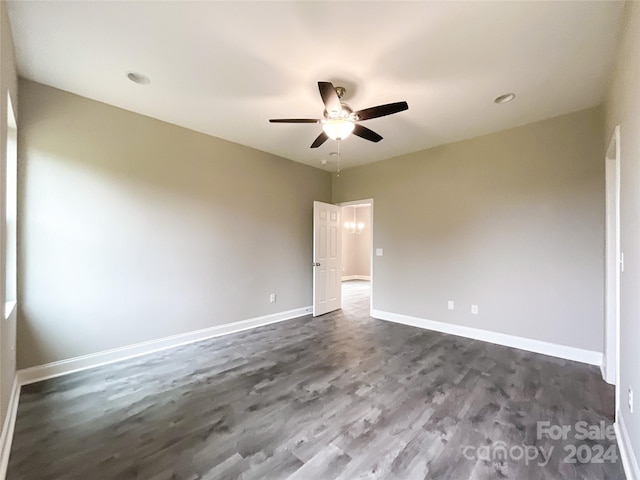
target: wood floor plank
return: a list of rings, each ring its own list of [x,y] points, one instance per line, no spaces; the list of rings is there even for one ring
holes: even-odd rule
[[[97,479],[192,480],[254,479],[323,480],[340,479],[477,480],[501,478],[520,480],[625,479],[620,462],[564,464],[565,448],[571,444],[617,448],[609,439],[582,441],[539,438],[537,425],[541,420],[560,425],[612,423],[614,403],[613,388],[604,383],[595,367],[369,318],[369,282],[345,282],[344,309],[318,318],[306,317],[200,342],[27,386],[22,389],[7,476],[9,480]],[[555,448],[546,466],[516,458],[483,458],[480,448],[494,454],[502,443],[508,447]]]

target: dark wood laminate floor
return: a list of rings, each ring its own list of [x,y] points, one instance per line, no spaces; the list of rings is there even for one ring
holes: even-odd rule
[[[471,479],[624,479],[621,463],[564,463],[569,446],[582,447],[582,460],[616,444],[610,440],[575,440],[573,431],[565,441],[537,437],[536,421],[573,426],[578,422],[611,425],[614,401],[612,388],[604,384],[596,367],[372,319],[368,315],[368,283],[348,282],[344,310],[315,319],[307,317],[221,337],[23,387],[7,477],[11,480],[80,479],[216,480],[229,479]],[[521,452],[553,448],[546,467],[517,456]],[[500,457],[503,442],[509,453]]]

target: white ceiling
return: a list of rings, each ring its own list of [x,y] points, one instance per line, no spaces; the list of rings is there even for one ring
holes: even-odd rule
[[[288,1],[229,2],[83,1],[8,2],[20,76],[106,103],[321,168],[335,169],[336,141],[329,140],[317,150],[308,148],[322,128],[314,124],[269,124],[268,118],[289,117],[321,118],[323,108],[316,82],[322,79],[347,88],[345,99],[355,110],[406,99],[410,110],[362,123],[385,137],[377,144],[352,136],[341,142],[342,168],[371,162],[595,106],[603,101],[623,6],[621,2],[596,1],[476,2],[370,2]],[[150,76],[150,86],[135,85],[125,77],[132,70]],[[518,97],[510,104],[494,105],[494,97],[513,90]]]

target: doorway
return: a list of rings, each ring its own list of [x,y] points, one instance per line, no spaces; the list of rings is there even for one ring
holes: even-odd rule
[[[619,401],[618,375],[619,365],[618,355],[619,349],[620,295],[620,274],[623,269],[622,256],[620,249],[620,127],[616,126],[607,150],[605,162],[606,190],[606,287],[605,336],[603,366],[603,375],[606,382],[616,385],[616,405]]]
[[[370,315],[373,302],[372,296],[373,270],[373,199],[361,200],[341,203],[342,215],[342,287],[343,309],[358,306],[359,310],[363,304],[368,305],[368,312],[360,312]]]

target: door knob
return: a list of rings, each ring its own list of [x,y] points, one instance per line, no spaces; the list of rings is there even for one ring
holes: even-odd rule
[[[319,263],[312,263],[312,266],[321,266],[321,264]]]

